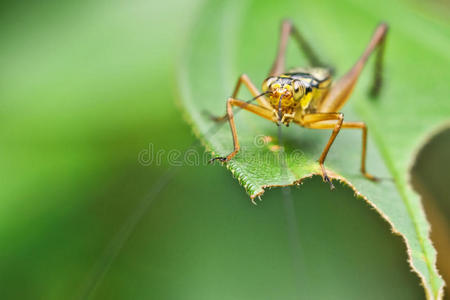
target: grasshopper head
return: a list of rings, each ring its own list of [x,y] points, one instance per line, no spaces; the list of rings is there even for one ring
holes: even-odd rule
[[[281,109],[281,111],[291,110],[297,107],[305,93],[305,86],[300,80],[294,79],[288,77],[276,76],[272,76],[264,80],[262,87],[263,92],[267,92],[269,95],[269,99],[272,106],[276,109]]]

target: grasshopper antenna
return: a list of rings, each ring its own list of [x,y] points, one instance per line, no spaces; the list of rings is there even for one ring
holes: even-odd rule
[[[224,116],[216,116],[208,111],[207,110],[203,110],[202,113],[207,117],[213,121],[218,122],[222,122],[229,119],[226,113]],[[246,101],[247,104],[249,104],[261,97],[272,93],[271,91],[266,91],[256,96],[251,99]],[[236,113],[242,109],[243,108],[238,108],[235,113]]]
[[[264,96],[268,94],[269,94],[273,93],[271,91],[268,91],[264,92],[258,95],[247,101],[246,102],[250,104],[250,103],[254,101],[260,97]]]

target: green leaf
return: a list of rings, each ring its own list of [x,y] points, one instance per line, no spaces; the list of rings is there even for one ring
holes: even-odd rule
[[[418,196],[409,185],[408,172],[416,150],[429,132],[447,119],[450,111],[448,84],[445,80],[450,60],[450,41],[444,37],[450,33],[449,25],[432,23],[426,15],[404,4],[381,0],[374,3],[351,1],[298,2],[292,1],[262,3],[248,0],[219,3],[210,0],[200,13],[184,53],[183,62],[180,68],[180,97],[194,131],[208,149],[215,155],[225,155],[232,151],[232,139],[228,126],[222,126],[216,133],[215,126],[201,111],[206,110],[221,116],[225,111],[225,100],[230,96],[239,75],[245,72],[258,86],[267,75],[277,48],[280,20],[290,18],[321,55],[337,69],[337,77],[350,68],[365,48],[376,25],[383,20],[391,25],[385,55],[385,85],[379,99],[370,99],[367,95],[372,66],[366,67],[350,100],[343,110],[346,120],[366,122],[369,128],[368,171],[383,180],[376,183],[366,180],[359,172],[361,145],[361,132],[349,130],[341,131],[331,149],[325,163],[335,179],[352,187],[356,194],[370,204],[391,226],[393,232],[402,236],[406,244],[410,265],[420,278],[428,299],[441,298],[444,283],[436,269],[436,253],[429,238],[429,226]],[[321,174],[317,160],[330,135],[329,131],[309,130],[294,126],[284,128],[282,133],[286,157],[286,169],[280,162],[277,150],[277,126],[247,112],[241,112],[235,116],[241,151],[227,166],[253,199],[263,193],[265,188],[299,183],[305,178]],[[288,51],[287,67],[305,65],[305,60],[291,41]],[[249,93],[241,91],[239,99],[251,99]],[[324,183],[323,188],[328,189],[329,185]]]

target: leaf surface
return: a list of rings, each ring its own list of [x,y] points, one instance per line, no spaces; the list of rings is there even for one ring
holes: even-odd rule
[[[328,155],[325,165],[334,179],[349,185],[390,223],[393,231],[404,238],[411,266],[420,278],[429,299],[440,299],[444,283],[435,267],[436,253],[429,238],[429,226],[418,196],[410,187],[408,175],[416,150],[430,131],[449,118],[450,108],[448,83],[444,80],[449,68],[450,56],[450,41],[444,37],[450,32],[447,24],[432,23],[426,16],[403,4],[381,3],[360,3],[356,1],[343,1],[335,1],[305,2],[292,1],[259,3],[254,1],[207,2],[199,15],[185,50],[179,78],[182,104],[197,136],[214,155],[226,155],[232,151],[232,140],[228,125],[218,128],[201,112],[206,110],[218,115],[225,113],[225,101],[229,97],[240,74],[246,73],[258,87],[270,69],[278,42],[280,20],[290,18],[325,60],[336,68],[338,77],[351,67],[366,46],[376,25],[382,20],[390,24],[385,57],[385,83],[378,99],[371,99],[367,93],[372,73],[372,59],[366,67],[350,100],[343,109],[347,121],[366,121],[369,131],[367,170],[383,180],[375,183],[367,180],[360,174],[361,132],[357,130],[344,130],[339,134]],[[317,160],[330,135],[330,131],[312,130],[294,126],[282,129],[286,163],[279,162],[277,125],[242,110],[235,117],[241,152],[226,165],[243,186],[252,199],[262,194],[267,187],[298,184],[305,178],[321,174]],[[291,40],[287,56],[287,67],[306,65],[306,61]],[[252,97],[243,88],[237,98],[246,100]],[[324,189],[330,188],[324,182]]]

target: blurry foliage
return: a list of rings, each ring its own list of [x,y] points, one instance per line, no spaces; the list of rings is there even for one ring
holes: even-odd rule
[[[450,253],[450,187],[448,183],[448,170],[450,170],[450,129],[448,125],[432,136],[429,142],[421,150],[418,155],[417,160],[412,171],[413,186],[423,195],[423,203],[429,220],[432,226],[431,237],[438,252],[437,266],[445,281],[449,283],[450,277],[450,261],[448,253]],[[450,299],[448,292],[448,287],[445,287],[445,299]]]

